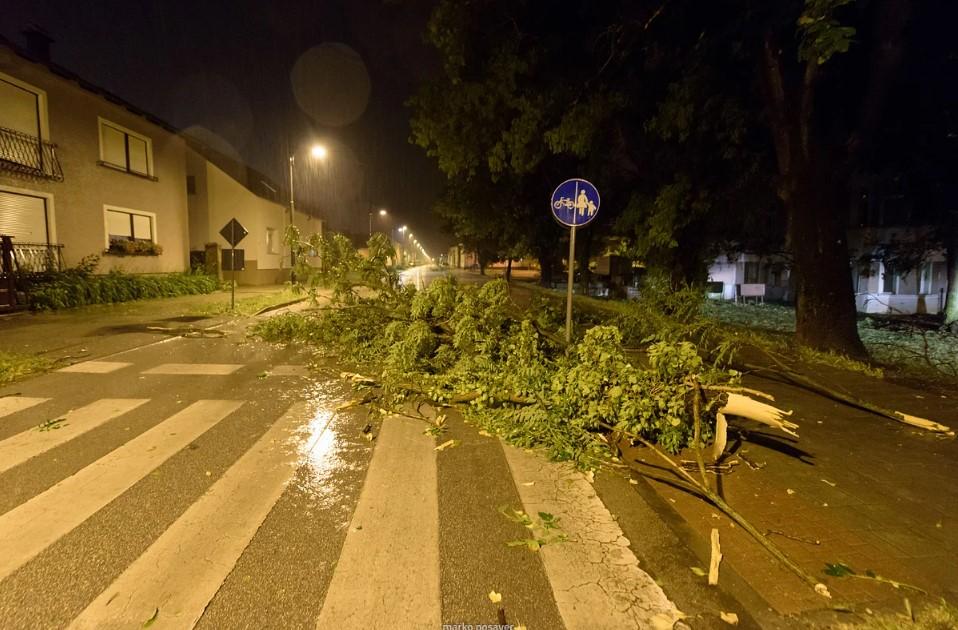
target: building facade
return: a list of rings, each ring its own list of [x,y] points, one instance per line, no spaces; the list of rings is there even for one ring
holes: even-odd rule
[[[204,150],[192,144],[187,150],[187,169],[186,182],[189,216],[189,247],[194,259],[206,256],[206,251],[211,247],[217,250],[213,255],[219,260],[221,270],[232,271],[230,255],[236,263],[236,281],[241,284],[263,285],[281,283],[289,279],[289,249],[284,243],[285,230],[288,223],[288,208],[276,199],[277,187],[263,176],[239,164],[227,162],[223,159],[216,159],[217,165],[199,152]],[[234,254],[229,253],[230,244],[219,231],[233,219],[237,220],[249,233],[237,246]],[[319,225],[308,226],[308,217],[304,215],[299,221],[301,230],[307,233],[322,231]]]
[[[718,256],[709,268],[708,293],[710,298],[728,300],[788,302],[794,298],[790,286],[790,272],[781,257],[763,256],[741,253],[743,254]]]
[[[44,59],[42,54],[31,55],[0,41],[0,233],[11,237],[20,266],[75,265],[86,256],[100,255],[99,272],[120,269],[133,273],[182,271],[188,268],[188,223],[186,187],[186,142],[168,126]]]

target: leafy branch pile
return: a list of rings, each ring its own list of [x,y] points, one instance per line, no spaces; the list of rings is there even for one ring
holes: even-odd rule
[[[675,339],[684,328],[660,329],[646,351],[646,365],[629,358],[618,326],[598,325],[589,328],[575,345],[567,346],[546,328],[542,313],[520,309],[509,297],[509,284],[495,280],[480,286],[461,286],[451,277],[435,281],[421,291],[402,286],[389,260],[394,254],[385,236],[375,235],[369,240],[369,256],[360,256],[343,236],[301,238],[292,230],[288,239],[302,261],[309,252],[317,266],[301,264],[297,271],[301,289],[311,293],[316,309],[274,317],[259,324],[255,333],[269,341],[307,342],[373,376],[354,375],[354,382],[368,391],[359,403],[370,403],[370,414],[412,414],[406,410],[428,404],[437,407],[457,407],[469,420],[519,446],[544,448],[553,459],[570,461],[590,469],[616,455],[623,439],[642,443],[669,464],[688,489],[728,513],[774,555],[822,595],[828,590],[799,568],[710,488],[704,463],[703,445],[714,439],[713,459],[720,459],[724,451],[728,415],[748,418],[794,435],[796,425],[784,419],[785,412],[747,396],[771,397],[739,386],[740,374],[700,355],[694,342]],[[700,478],[693,477],[668,455],[689,447],[695,452]],[[682,300],[664,308],[664,315],[681,318]],[[330,304],[319,307],[320,288],[332,287]],[[444,415],[439,415],[427,432],[439,436]],[[708,338],[707,330],[697,330],[697,339]]]
[[[333,289],[332,304],[301,314],[287,314],[259,324],[258,333],[269,340],[307,341],[374,376],[383,393],[379,408],[397,410],[410,401],[462,407],[467,418],[521,446],[543,446],[555,460],[571,460],[584,467],[593,466],[609,453],[609,434],[634,435],[674,453],[693,444],[695,409],[701,413],[702,442],[710,437],[725,394],[710,387],[737,388],[740,374],[705,362],[691,342],[658,341],[649,346],[647,366],[628,359],[622,344],[622,334],[616,326],[593,326],[578,343],[568,347],[510,299],[508,285],[499,279],[480,286],[461,286],[451,277],[438,279],[420,292],[402,285],[388,261],[392,251],[386,238],[378,235],[370,240],[370,256],[361,258],[343,236],[316,237],[300,245],[318,253],[319,266],[299,268],[300,284],[309,292],[326,285]]]

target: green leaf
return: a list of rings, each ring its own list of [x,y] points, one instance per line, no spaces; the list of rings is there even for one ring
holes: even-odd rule
[[[153,625],[156,621],[158,617],[159,613],[159,608],[157,607],[154,611],[153,615],[144,622],[142,627],[147,628]]]
[[[695,566],[691,566],[693,567],[690,567],[691,572],[697,576],[701,577],[705,577],[708,573],[703,569],[702,568]]]
[[[842,563],[826,563],[824,573],[834,577],[844,577],[852,575],[856,575],[855,571],[850,567]]]

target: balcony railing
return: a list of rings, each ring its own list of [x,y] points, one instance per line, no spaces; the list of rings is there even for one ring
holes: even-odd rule
[[[30,176],[63,181],[63,171],[56,154],[56,145],[31,135],[0,126],[0,169],[19,173]]]
[[[58,271],[62,270],[62,244],[32,243],[20,243],[13,241],[13,265],[15,270],[19,272],[35,272]]]

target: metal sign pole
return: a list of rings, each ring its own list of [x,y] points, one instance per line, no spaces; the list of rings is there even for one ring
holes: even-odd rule
[[[230,260],[231,262],[231,311],[235,309],[235,248],[231,248],[230,252],[231,252]]]
[[[575,239],[577,227],[586,227],[596,216],[600,206],[600,199],[598,191],[592,183],[580,178],[573,178],[564,181],[554,190],[551,199],[551,211],[554,218],[561,224],[570,228],[568,263],[565,338],[567,345],[572,339],[572,315],[575,257]]]
[[[231,264],[231,311],[235,310],[235,224],[231,224],[231,236],[230,240],[231,244],[231,254],[230,258]]]
[[[568,261],[567,292],[566,317],[566,324],[565,339],[567,344],[571,343],[572,327],[573,282],[574,280],[574,264],[575,244],[576,226],[572,225],[570,232],[570,241]]]

